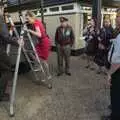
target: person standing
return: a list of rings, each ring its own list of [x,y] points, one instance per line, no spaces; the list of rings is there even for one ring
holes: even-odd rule
[[[16,40],[16,38],[13,39],[9,34],[7,26],[5,23],[5,21],[3,19],[3,11],[1,11],[0,14],[0,101],[9,101],[10,97],[8,92],[7,94],[6,91],[8,85],[8,81],[12,79],[12,70],[10,58],[7,54],[6,50],[7,44],[16,45],[14,46],[24,45],[24,43],[21,43],[21,40]]]
[[[110,48],[111,44],[110,40],[113,36],[113,29],[112,27],[109,19],[105,19],[104,22],[103,28],[101,28],[99,33],[98,36],[98,47],[97,52],[95,56],[95,62],[98,66],[99,68],[97,72],[99,75],[102,71],[103,73],[102,68],[106,69],[105,70],[104,72],[107,72],[107,69],[109,69],[108,56],[108,52]]]
[[[49,54],[50,56],[51,46],[51,41],[49,37],[46,32],[45,28],[41,21],[36,18],[33,12],[29,11],[27,11],[26,14],[26,18],[29,23],[32,24],[33,28],[31,29],[27,29],[26,31],[37,37],[38,42],[37,43],[35,46],[36,47],[36,51],[43,64],[43,68],[44,67],[47,74],[47,78],[50,79],[51,79],[52,76],[51,75],[49,70],[49,66],[47,62],[48,60]],[[34,59],[32,60],[36,60],[35,56],[32,56],[32,55],[30,56]]]
[[[110,86],[111,107],[111,115],[106,117],[106,116],[102,119],[105,120],[120,120],[120,91],[119,93],[120,89],[120,13],[117,13],[116,22],[117,29],[116,27],[115,31],[117,30],[119,31],[115,32],[116,37],[114,36],[116,38],[113,41],[111,48],[108,55],[108,59],[111,64],[111,67],[108,73],[108,81],[110,82],[111,88]]]
[[[61,76],[63,73],[63,59],[65,62],[65,71],[66,75],[71,76],[70,69],[70,61],[71,49],[74,43],[75,38],[73,30],[71,26],[69,25],[68,24],[68,19],[64,17],[60,17],[60,21],[61,25],[56,29],[55,40],[56,45],[57,49],[58,63],[58,76]]]
[[[85,48],[85,52],[87,56],[87,64],[86,68],[94,69],[93,68],[93,64],[92,64],[94,59],[93,59],[96,53],[97,49],[97,34],[96,27],[96,23],[94,19],[91,19],[89,23],[84,30],[83,36],[84,34],[85,38],[86,46]]]

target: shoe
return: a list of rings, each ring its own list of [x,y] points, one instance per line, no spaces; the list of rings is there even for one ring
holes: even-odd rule
[[[92,67],[89,69],[92,70],[92,71],[96,69]]]
[[[95,73],[100,74],[103,72],[101,70],[96,70],[98,71]]]
[[[103,71],[102,74],[106,76],[107,75],[109,75],[107,73]]]
[[[57,76],[59,76],[57,77],[62,76],[63,73],[58,73]]]
[[[47,79],[50,80],[52,79],[52,76],[50,74]]]
[[[88,65],[84,67],[87,69],[91,67]]]
[[[0,98],[1,103],[3,101],[9,101],[10,99],[10,95],[7,93],[5,93],[2,98]]]
[[[40,81],[44,83],[44,82],[47,80],[43,79]]]
[[[71,73],[70,72],[66,72],[66,75],[71,76]]]
[[[112,110],[112,105],[110,105],[109,104],[108,109]]]
[[[101,120],[111,120],[111,116],[102,116]]]
[[[95,73],[100,74],[101,74],[101,71],[98,71]]]
[[[38,72],[40,68],[38,63],[33,63],[33,69],[37,71],[38,69]]]

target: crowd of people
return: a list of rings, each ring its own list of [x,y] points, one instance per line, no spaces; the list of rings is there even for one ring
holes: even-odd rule
[[[90,68],[92,71],[94,63],[96,66],[97,64],[98,71],[97,69],[97,74],[105,73],[103,74],[107,75],[107,77],[108,83],[109,81],[110,89],[111,104],[109,107],[111,110],[111,115],[102,117],[103,120],[120,120],[120,96],[119,92],[120,88],[120,81],[119,83],[120,75],[120,12],[118,9],[116,19],[116,27],[114,30],[111,24],[110,19],[104,19],[104,23],[102,28],[98,29],[97,27],[96,29],[96,21],[95,19],[91,19],[91,20],[84,30],[85,41],[86,43],[85,51],[87,58],[87,64],[86,68]]]
[[[12,67],[10,59],[10,56],[7,54],[6,49],[8,44],[14,45],[18,47],[22,45],[23,48],[25,45],[25,41],[21,42],[21,39],[19,40],[15,37],[10,36],[8,28],[3,16],[4,11],[2,10],[1,9],[0,18],[0,101],[7,101],[10,99],[9,92],[6,92],[6,91],[8,84],[9,79],[12,80]],[[33,38],[33,41],[34,45],[39,58],[41,61],[43,67],[44,67],[46,74],[47,79],[50,80],[52,76],[51,75],[49,69],[48,60],[51,50],[51,40],[47,33],[44,25],[41,20],[37,19],[33,12],[29,11],[27,11],[25,15],[26,21],[33,27],[24,28],[24,31],[29,32],[33,37],[34,35],[37,39],[35,43]],[[74,43],[74,39],[75,39],[72,27],[69,25],[68,24],[68,19],[64,17],[60,17],[60,26],[57,28],[55,36],[55,42],[57,47],[58,65],[58,75],[56,76],[61,76],[63,73],[64,72],[63,67],[63,60],[65,60],[65,71],[66,75],[71,76],[70,69],[70,62],[71,48]],[[30,58],[32,61],[36,61],[36,57],[32,54],[28,54]],[[40,81],[44,81],[46,80],[42,80]]]
[[[93,68],[93,62],[98,66],[98,70],[97,73],[99,74],[103,72],[105,73],[105,69],[109,69],[109,65],[108,58],[107,58],[109,50],[111,45],[111,41],[109,40],[111,40],[113,36],[112,37],[113,33],[113,29],[112,26],[110,22],[110,19],[105,19],[104,21],[103,28],[99,29],[96,29],[96,21],[93,19],[92,18],[90,22],[84,30],[84,34],[86,43],[85,52],[87,56],[87,64],[86,68],[94,69]]]
[[[116,22],[116,27],[117,28],[113,29],[110,19],[104,19],[104,23],[102,28],[98,29],[96,27],[97,22],[94,18],[90,20],[89,24],[85,27],[84,32],[85,40],[86,44],[85,49],[85,53],[87,57],[86,62],[87,60],[87,64],[86,68],[92,70],[93,70],[93,64],[97,65],[97,74],[99,74],[103,73],[108,76],[108,80],[110,84],[111,108],[112,111],[110,116],[102,118],[105,120],[120,120],[120,96],[119,92],[120,88],[120,80],[119,82],[120,76],[120,12],[118,9],[117,13]],[[71,76],[70,67],[70,61],[71,49],[73,45],[75,40],[75,36],[72,28],[68,23],[68,19],[64,17],[60,17],[60,25],[56,30],[55,37],[55,41],[57,50],[58,70],[58,76],[60,76],[65,72],[66,75]],[[21,43],[20,40],[16,40],[9,36],[9,31],[8,33],[7,27],[4,21],[3,20],[3,15],[1,12],[0,19],[0,78],[0,101],[10,100],[9,99],[9,94],[6,94],[6,90],[9,78],[10,80],[11,78],[11,66],[10,59],[6,52],[6,48],[7,44],[12,44],[17,46],[22,45],[24,46],[24,43]],[[25,32],[26,31],[33,35],[37,37],[38,40],[36,45],[36,50],[39,57],[44,64],[45,67],[47,72],[48,78],[49,80],[51,77],[47,61],[51,50],[51,41],[49,37],[46,32],[45,28],[41,21],[36,18],[34,14],[30,11],[26,11],[26,20],[34,27],[31,29],[25,29]],[[63,59],[65,62],[65,70],[63,70]],[[31,59],[35,59],[34,57]]]

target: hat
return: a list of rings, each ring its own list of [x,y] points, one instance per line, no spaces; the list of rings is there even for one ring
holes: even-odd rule
[[[59,20],[60,18],[60,22],[64,22],[69,20],[68,19],[64,17],[60,17]]]

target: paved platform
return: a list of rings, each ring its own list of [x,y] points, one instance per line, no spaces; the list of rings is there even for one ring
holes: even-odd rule
[[[0,120],[100,120],[101,115],[106,114],[108,114],[108,110],[106,109],[109,103],[109,90],[107,86],[106,88],[106,83],[105,76],[103,75],[98,75],[97,76],[96,71],[91,71],[85,68],[85,59],[82,57],[71,57],[71,68],[72,75],[71,77],[64,75],[60,77],[56,77],[56,70],[57,72],[56,63],[56,55],[57,54],[53,53],[49,60],[50,66],[53,76],[53,88],[54,89],[50,90],[42,86],[37,85],[32,82],[32,77],[28,74],[19,76],[19,81],[17,86],[16,103],[16,113],[14,118],[10,118],[8,112],[9,108],[8,103],[0,103]]]

